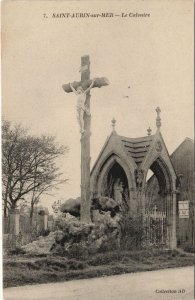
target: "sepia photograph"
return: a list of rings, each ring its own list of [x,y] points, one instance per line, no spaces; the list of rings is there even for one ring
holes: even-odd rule
[[[1,105],[1,121],[2,233],[2,269],[2,300],[194,300],[194,211],[195,190],[194,173],[194,4],[192,0],[113,0],[109,1],[69,0],[10,0],[1,2],[1,71],[2,100]]]

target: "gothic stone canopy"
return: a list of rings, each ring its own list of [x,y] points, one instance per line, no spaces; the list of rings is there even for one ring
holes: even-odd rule
[[[123,168],[128,180],[129,189],[133,191],[137,188],[136,177],[136,172],[141,170],[143,175],[143,185],[149,168],[155,173],[160,181],[165,181],[164,183],[166,187],[166,192],[175,191],[176,172],[175,171],[161,133],[157,130],[156,134],[137,138],[130,138],[118,135],[114,130],[106,141],[91,171],[91,181],[92,193],[101,193],[101,185],[102,175],[106,173],[116,162]]]
[[[107,139],[91,171],[90,184],[92,198],[107,196],[112,198],[114,196],[113,187],[115,183],[119,180],[123,183],[124,193],[129,209],[130,214],[136,214],[139,200],[139,196],[141,193],[141,202],[142,212],[145,213],[145,207],[144,190],[146,189],[147,183],[146,177],[149,169],[153,171],[158,181],[159,187],[166,203],[167,216],[169,224],[169,239],[168,243],[169,247],[174,248],[176,245],[176,236],[175,232],[176,228],[176,180],[177,176],[161,133],[158,127],[155,134],[137,138],[130,138],[118,135],[114,129],[111,134]]]

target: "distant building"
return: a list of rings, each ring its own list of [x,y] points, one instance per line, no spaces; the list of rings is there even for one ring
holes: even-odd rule
[[[171,159],[175,168],[177,174],[180,180],[178,188],[177,203],[177,236],[178,246],[186,244],[194,244],[194,216],[195,192],[194,187],[195,189],[194,180],[194,142],[191,138],[186,138],[171,155]],[[179,218],[179,201],[189,201],[189,218]]]
[[[177,214],[176,232],[177,238],[177,246],[183,246],[187,244],[194,245],[194,202],[195,198],[194,165],[194,142],[191,138],[186,138],[177,148],[170,156],[172,162],[177,175],[177,181],[176,185],[177,189],[177,204],[176,208]],[[154,174],[147,182],[147,187],[146,191],[148,208],[150,210],[156,205],[159,210],[164,210],[163,203],[161,199],[158,181]],[[180,214],[179,203],[185,203],[182,201],[188,202],[189,208],[189,214],[183,219]]]

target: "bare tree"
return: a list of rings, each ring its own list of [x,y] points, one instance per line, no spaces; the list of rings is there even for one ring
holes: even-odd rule
[[[2,173],[3,189],[4,211],[5,216],[8,208],[15,209],[19,200],[25,201],[24,196],[30,193],[33,195],[33,202],[37,201],[38,197],[43,193],[61,182],[60,178],[62,174],[56,165],[56,159],[61,155],[68,151],[68,148],[57,144],[54,137],[46,136],[36,137],[29,135],[27,131],[20,125],[16,125],[12,127],[10,122],[3,121],[2,128]]]

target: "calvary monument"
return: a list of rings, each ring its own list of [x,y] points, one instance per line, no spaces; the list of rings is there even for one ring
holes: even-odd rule
[[[90,127],[91,123],[90,106],[90,89],[96,87],[100,88],[109,84],[108,79],[104,77],[100,78],[90,79],[90,60],[88,55],[81,57],[81,82],[75,82],[63,85],[63,89],[68,93],[73,91],[77,96],[77,118],[80,126],[81,136],[81,220],[85,222],[91,222],[90,211],[90,150]]]

